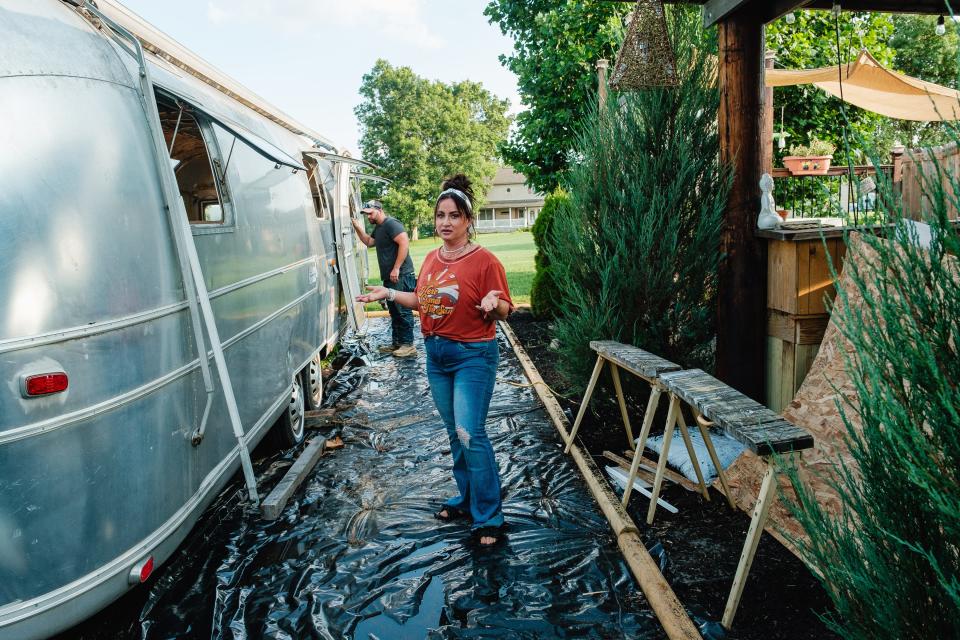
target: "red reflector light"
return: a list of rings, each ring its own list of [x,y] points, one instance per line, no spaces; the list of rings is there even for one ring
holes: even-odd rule
[[[31,397],[47,395],[61,392],[67,389],[68,385],[68,376],[63,372],[57,372],[28,376],[24,378],[23,387],[25,396]]]
[[[142,583],[146,582],[152,573],[154,566],[154,560],[152,556],[150,556],[141,568],[139,576],[140,582]]]

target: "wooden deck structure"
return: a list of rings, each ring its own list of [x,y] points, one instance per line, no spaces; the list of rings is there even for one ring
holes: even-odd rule
[[[767,141],[763,132],[771,129],[765,104],[773,98],[765,86],[765,24],[793,11],[803,9],[831,9],[835,0],[665,0],[669,2],[702,5],[705,28],[717,25],[719,40],[719,79],[721,98],[719,114],[721,160],[734,167],[734,179],[725,215],[721,248],[726,258],[721,264],[718,295],[717,375],[725,382],[755,400],[764,400],[767,323],[767,243],[755,234],[760,195],[759,180],[765,168]],[[841,10],[942,15],[950,13],[944,0],[839,0]]]

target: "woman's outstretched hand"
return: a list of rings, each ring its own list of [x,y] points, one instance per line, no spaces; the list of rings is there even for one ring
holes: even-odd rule
[[[388,288],[381,286],[365,286],[368,293],[359,295],[355,298],[357,302],[367,303],[376,301],[386,299],[388,294]]]
[[[480,303],[477,307],[482,313],[486,317],[489,313],[497,308],[500,300],[499,297],[504,292],[497,290],[491,290],[483,297]]]

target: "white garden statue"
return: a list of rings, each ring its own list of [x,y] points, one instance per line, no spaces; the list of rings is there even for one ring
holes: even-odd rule
[[[757,224],[758,228],[764,230],[775,229],[781,224],[781,217],[777,214],[773,194],[774,181],[769,173],[764,173],[761,178],[759,184],[762,192],[761,199],[761,210],[759,215]]]

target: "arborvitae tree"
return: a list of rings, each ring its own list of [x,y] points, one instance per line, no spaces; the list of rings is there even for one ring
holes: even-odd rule
[[[802,483],[795,472],[790,479],[798,497],[792,509],[808,538],[794,541],[817,569],[837,611],[826,621],[842,638],[900,640],[960,637],[960,352],[960,237],[947,212],[957,210],[960,175],[942,166],[922,180],[931,206],[932,244],[921,248],[916,231],[894,215],[894,228],[883,237],[862,233],[862,243],[853,243],[844,266],[852,293],[840,291],[832,318],[853,349],[844,366],[856,392],[838,401],[854,466],[839,465],[831,483],[842,503],[841,514],[824,511],[812,489]],[[887,183],[880,202],[896,202]]]
[[[697,11],[671,9],[669,22],[680,78],[679,86],[610,94],[604,109],[594,107],[583,125],[568,182],[572,205],[568,214],[554,218],[554,241],[545,248],[559,288],[556,334],[560,344],[560,370],[573,388],[583,387],[594,360],[588,341],[606,338],[634,344],[685,366],[711,368],[714,352],[715,302],[721,219],[729,188],[729,172],[720,167],[717,116],[719,100],[715,72],[715,31],[704,31]]]
[[[537,250],[535,257],[536,272],[532,281],[531,294],[531,304],[533,315],[542,318],[551,318],[556,315],[558,307],[559,293],[549,258],[545,252],[545,247],[552,235],[553,220],[557,217],[562,217],[568,215],[570,204],[569,196],[562,189],[557,189],[545,198],[544,205],[531,230]]]

